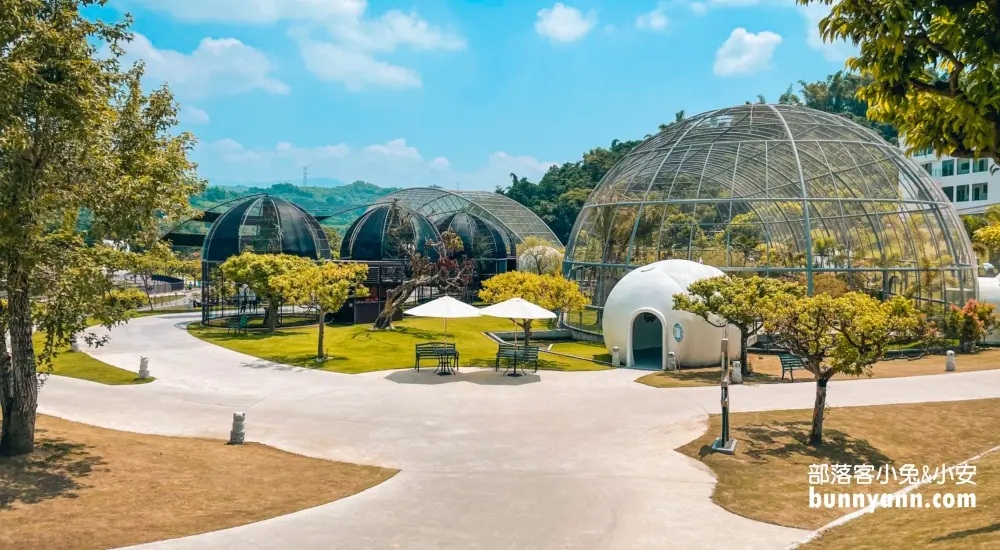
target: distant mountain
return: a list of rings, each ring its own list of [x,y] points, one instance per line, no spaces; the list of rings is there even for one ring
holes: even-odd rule
[[[245,187],[266,188],[278,184],[289,184],[289,181],[272,181],[268,182],[254,181],[218,180],[210,179],[209,184],[213,186],[234,187]],[[309,177],[307,181],[309,187],[338,187],[348,185],[339,179],[320,177]],[[294,185],[301,185],[301,181],[295,181]]]

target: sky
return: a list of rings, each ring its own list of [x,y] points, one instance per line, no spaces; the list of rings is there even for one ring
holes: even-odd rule
[[[490,189],[509,183],[511,172],[536,182],[552,164],[579,160],[585,151],[612,141],[643,138],[682,109],[691,114],[743,103],[762,94],[772,102],[793,82],[819,79],[840,69],[853,48],[846,44],[824,44],[815,28],[827,8],[797,6],[794,0],[567,0],[563,2],[509,0],[110,0],[109,5],[91,15],[110,21],[131,13],[135,38],[125,46],[127,61],[144,61],[148,88],[168,83],[180,104],[180,128],[195,134],[199,143],[191,155],[202,177],[215,184],[301,182],[305,166],[310,179],[364,180],[385,186],[408,187],[436,184],[447,188]]]

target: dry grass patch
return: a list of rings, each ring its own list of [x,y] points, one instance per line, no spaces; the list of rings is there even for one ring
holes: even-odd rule
[[[683,368],[676,371],[651,373],[638,378],[636,382],[659,388],[718,386],[720,373],[718,366],[701,368]],[[933,355],[913,360],[899,359],[879,362],[873,366],[871,378],[889,378],[945,374],[945,355]],[[754,371],[753,377],[745,378],[744,382],[748,385],[782,383],[780,362],[777,355],[753,355],[751,361]],[[1000,349],[987,349],[975,354],[963,354],[957,356],[957,372],[965,372],[996,369],[1000,368]],[[815,382],[814,377],[808,371],[798,370],[793,372],[794,382]],[[834,380],[863,380],[869,377],[855,377],[838,374],[833,377]],[[786,373],[784,383],[790,383],[790,376]]]
[[[975,485],[954,486],[949,484],[943,486],[929,485],[918,490],[923,496],[924,502],[930,502],[935,492],[972,493],[976,494],[976,507],[960,509],[881,509],[827,532],[821,538],[803,546],[808,550],[871,549],[880,550],[926,548],[938,550],[993,549],[1000,548],[1000,453],[994,453],[976,462]]]
[[[28,456],[0,461],[0,548],[103,549],[191,535],[250,523],[312,507],[352,495],[392,477],[394,470],[302,457],[257,444],[230,447],[222,441],[145,435],[109,430],[39,415],[36,452]]]
[[[808,473],[810,465],[824,463],[892,465],[897,469],[904,464],[934,467],[960,462],[1000,443],[996,426],[1000,419],[1000,398],[959,402],[832,408],[827,411],[824,429],[825,444],[817,449],[806,444],[812,410],[797,410],[731,414],[732,436],[738,440],[737,453],[733,456],[711,453],[710,445],[720,432],[720,416],[711,415],[707,432],[698,439],[678,449],[682,453],[701,461],[713,470],[718,480],[713,497],[716,503],[730,511],[756,520],[799,528],[815,529],[852,510],[848,509],[810,509],[808,505]],[[824,485],[821,491],[832,492],[840,488],[843,492],[893,491],[901,487],[895,481],[885,485]]]

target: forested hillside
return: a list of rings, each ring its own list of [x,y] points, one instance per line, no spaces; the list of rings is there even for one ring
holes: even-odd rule
[[[573,225],[588,195],[615,163],[643,141],[637,140],[621,141],[615,138],[609,148],[600,147],[587,151],[581,160],[551,167],[537,184],[511,173],[512,184],[496,191],[527,206],[546,222],[563,242],[567,242]],[[867,105],[856,97],[857,91],[866,81],[860,76],[840,71],[823,80],[812,82],[799,81],[799,92],[795,93],[793,84],[779,99],[779,103],[804,105],[822,111],[844,115],[861,124],[874,130],[891,143],[896,143],[898,133],[892,126],[871,121],[866,118]],[[684,120],[684,110],[675,114],[675,121]],[[659,129],[664,130],[670,124],[660,124]],[[758,101],[767,102],[763,96],[758,96]]]

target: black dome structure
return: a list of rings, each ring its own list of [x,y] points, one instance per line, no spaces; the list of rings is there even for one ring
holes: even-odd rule
[[[305,257],[316,260],[331,258],[330,245],[325,233],[315,217],[294,203],[265,195],[256,195],[241,200],[220,215],[212,224],[205,238],[202,253],[203,262],[221,263],[230,257],[247,250],[263,254],[287,254]]]
[[[345,260],[366,261],[400,260],[406,258],[406,249],[412,247],[421,254],[436,259],[437,254],[433,247],[426,246],[428,241],[440,241],[441,235],[435,226],[425,217],[400,204],[393,202],[372,207],[351,224],[345,233],[341,246],[340,257]]]
[[[516,238],[506,230],[480,216],[464,212],[459,212],[441,219],[438,223],[438,229],[442,232],[452,231],[457,234],[462,241],[464,249],[460,256],[473,260],[476,264],[477,271],[481,277],[487,277],[494,274],[505,272],[509,260],[513,259],[516,253]]]

